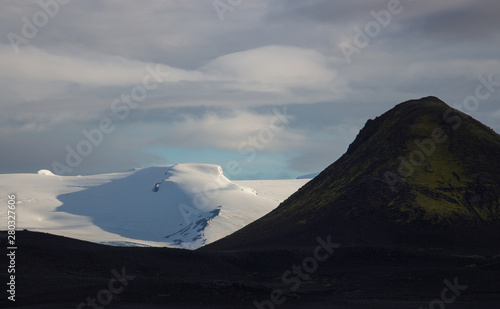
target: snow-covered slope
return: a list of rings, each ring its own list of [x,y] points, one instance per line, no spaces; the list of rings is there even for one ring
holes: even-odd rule
[[[16,194],[17,206],[17,228],[41,231],[96,242],[118,245],[141,245],[178,247],[194,249],[221,238],[239,229],[269,212],[309,180],[284,180],[232,182],[224,176],[221,168],[217,165],[199,164],[179,164],[177,165],[135,169],[128,172],[87,176],[55,176],[49,171],[43,170],[36,174],[10,174],[0,175],[0,188],[5,194],[1,201],[7,206],[7,194]],[[0,229],[6,229],[6,219],[7,207],[0,209]]]

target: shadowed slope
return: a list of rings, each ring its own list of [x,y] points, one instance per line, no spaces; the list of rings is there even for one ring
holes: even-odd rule
[[[204,250],[229,248],[274,247],[287,247],[308,246],[318,236],[332,235],[332,239],[345,245],[433,246],[459,250],[496,250],[500,242],[500,137],[493,131],[467,115],[453,109],[434,96],[402,103],[373,120],[369,120],[343,156],[269,214],[235,233],[209,246]]]

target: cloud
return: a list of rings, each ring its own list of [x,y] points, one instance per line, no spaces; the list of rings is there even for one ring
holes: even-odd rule
[[[0,88],[10,93],[0,105],[9,107],[9,118],[25,129],[41,130],[45,127],[63,122],[96,120],[110,109],[112,101],[124,95],[129,95],[135,86],[140,86],[151,70],[161,72],[163,81],[159,88],[148,93],[147,102],[139,108],[158,109],[169,107],[196,106],[233,106],[237,100],[239,109],[258,105],[312,102],[319,97],[333,98],[341,87],[333,91],[329,90],[334,85],[343,83],[331,67],[330,60],[319,52],[313,50],[286,46],[268,46],[224,55],[210,61],[205,65],[197,69],[191,70],[176,68],[168,64],[157,64],[144,62],[117,56],[74,50],[62,50],[55,49],[51,52],[36,47],[27,47],[18,54],[14,54],[5,45],[0,50],[0,65],[6,69],[0,73],[0,80],[4,81]],[[314,98],[310,95],[315,92]]]
[[[77,50],[57,50],[48,51],[32,47],[21,49],[19,53],[13,55],[8,46],[0,46],[0,65],[5,69],[0,77],[18,82],[62,83],[69,84],[73,83],[97,87],[112,86],[132,86],[141,81],[140,77],[148,74],[147,67],[155,68],[160,65],[159,71],[171,73],[169,77],[164,78],[169,82],[173,82],[185,80],[198,80],[202,78],[200,73],[176,68],[169,66],[128,59],[120,56],[85,52]]]
[[[228,111],[224,113],[212,111],[201,114],[197,116],[191,114],[177,115],[175,120],[161,121],[161,117],[147,123],[127,124],[127,131],[135,132],[130,137],[143,147],[154,148],[165,148],[173,145],[177,148],[190,149],[194,150],[207,148],[214,149],[237,151],[241,145],[246,143],[249,138],[256,138],[263,146],[263,152],[288,150],[295,145],[303,143],[307,138],[299,132],[293,132],[290,128],[293,124],[293,115],[289,115],[289,119],[275,114],[288,115],[288,111],[276,108],[276,113],[258,114],[244,110]],[[260,141],[259,134],[264,134],[264,141]],[[258,133],[265,130],[265,133]]]
[[[277,162],[280,170],[272,175],[288,175],[318,171],[344,153],[357,131],[365,122],[405,100],[434,94],[452,105],[461,102],[476,89],[478,75],[486,76],[500,71],[496,42],[500,36],[498,13],[500,4],[492,0],[401,1],[404,11],[391,17],[391,22],[347,63],[339,46],[343,42],[354,42],[354,27],[362,28],[374,19],[369,11],[386,9],[388,0],[367,1],[359,0],[339,2],[323,0],[301,1],[245,1],[226,13],[221,22],[211,1],[185,0],[152,0],[145,3],[130,0],[90,1],[73,1],[66,5],[25,45],[19,47],[20,53],[14,53],[7,36],[10,31],[20,35],[24,17],[29,19],[41,8],[37,0],[5,1],[0,12],[0,109],[0,144],[11,145],[12,152],[0,161],[1,171],[35,171],[47,167],[54,160],[64,160],[66,145],[75,145],[82,137],[81,130],[95,128],[103,117],[112,117],[117,129],[78,169],[78,173],[127,169],[136,165],[164,163],[169,159],[159,153],[151,154],[150,149],[175,149],[196,154],[208,151],[214,156],[241,156],[237,146],[269,125],[273,108],[285,108],[297,117],[261,151],[259,174]],[[141,85],[148,66],[168,73],[168,77],[122,120],[113,115],[112,102],[130,94],[134,87]],[[499,90],[474,113],[477,118],[497,130]]]
[[[212,77],[221,81],[237,82],[236,87],[242,90],[280,92],[288,88],[323,88],[327,85],[333,82],[336,77],[335,71],[331,68],[331,64],[327,58],[319,52],[308,49],[284,46],[266,46],[261,48],[229,54],[222,56],[208,63],[202,70]]]

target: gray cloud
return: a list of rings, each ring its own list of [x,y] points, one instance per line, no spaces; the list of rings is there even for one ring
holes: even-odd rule
[[[388,1],[297,1],[244,1],[220,20],[211,1],[74,1],[60,7],[57,14],[15,53],[10,43],[9,32],[21,35],[25,16],[29,21],[41,8],[38,1],[28,1],[5,1],[0,4],[0,101],[0,143],[10,147],[0,162],[0,172],[32,172],[49,167],[54,160],[64,162],[67,144],[74,147],[83,139],[82,130],[96,128],[104,117],[112,117],[116,128],[72,173],[86,173],[128,169],[135,166],[172,163],[168,156],[154,153],[150,149],[176,149],[193,157],[193,152],[210,149],[213,156],[212,161],[224,165],[227,157],[245,158],[238,150],[238,145],[267,125],[273,109],[285,107],[297,117],[260,153],[254,173],[249,171],[239,177],[276,177],[318,171],[334,161],[342,154],[366,120],[382,113],[401,101],[434,94],[452,105],[460,105],[467,96],[474,94],[479,75],[486,76],[500,71],[496,42],[500,36],[499,3],[492,0],[401,1],[402,12],[391,17],[391,22],[347,63],[340,46],[342,42],[354,44],[354,26],[362,29],[375,18],[369,12],[386,9]],[[113,102],[142,84],[148,67],[170,74],[121,120],[112,109]],[[471,114],[499,132],[498,102],[500,91],[496,91]],[[282,162],[270,176],[262,176],[270,162]]]

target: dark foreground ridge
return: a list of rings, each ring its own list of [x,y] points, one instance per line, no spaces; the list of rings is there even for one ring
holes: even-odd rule
[[[43,233],[20,231],[16,234],[16,303],[9,301],[5,288],[0,301],[1,308],[247,308],[385,308],[500,308],[500,199],[500,136],[470,117],[452,109],[437,98],[430,97],[400,104],[386,113],[368,122],[343,156],[268,215],[222,240],[196,251],[162,248],[111,247]],[[8,265],[9,257],[4,253],[0,257],[1,265]],[[7,266],[0,271],[7,284]]]
[[[434,96],[402,103],[377,118],[368,121],[344,155],[285,201],[274,211],[224,239],[207,246],[203,250],[246,248],[257,248],[296,247],[307,246],[316,235],[332,235],[338,243],[353,246],[376,246],[444,248],[461,253],[474,253],[495,254],[500,246],[500,152],[500,135],[469,116],[453,109]]]
[[[163,248],[110,247],[53,235],[33,232],[17,232],[18,242],[16,280],[16,303],[8,301],[3,290],[0,308],[28,308],[32,309],[81,308],[118,308],[345,308],[427,308],[432,301],[441,301],[442,290],[447,299],[454,299],[452,308],[500,308],[500,257],[455,255],[445,250],[433,249],[423,250],[365,247],[353,248],[328,246],[328,236],[321,236],[321,241],[311,240],[318,250],[301,249],[285,250],[275,249],[203,252]],[[3,254],[0,258],[2,265],[8,265]],[[447,286],[456,287],[454,292]],[[2,279],[6,277],[2,269]]]

